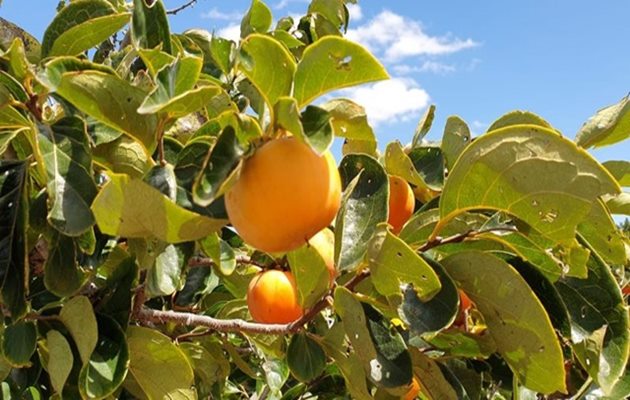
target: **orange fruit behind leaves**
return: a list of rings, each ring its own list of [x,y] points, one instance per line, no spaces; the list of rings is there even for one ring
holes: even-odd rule
[[[392,227],[392,231],[394,234],[398,234],[404,225],[413,214],[415,204],[415,200],[413,192],[409,184],[403,179],[397,176],[389,175],[389,182],[390,195],[389,200],[389,213],[388,222]]]
[[[328,151],[321,156],[317,154],[307,145],[292,136],[266,142],[254,154],[244,162],[239,179],[225,196],[226,208],[231,223],[246,243],[265,252],[285,252],[298,248],[319,231],[331,223],[340,206],[341,196],[341,180],[332,154]]]
[[[335,280],[337,273],[334,262],[334,234],[329,228],[325,228],[309,239],[309,243],[321,256],[325,263],[329,273],[331,284]]]
[[[420,386],[417,378],[415,376],[412,381],[411,386],[409,390],[402,398],[404,400],[411,400],[416,399],[420,392]]]
[[[257,274],[252,280],[249,285],[247,295],[247,303],[249,311],[252,317],[256,322],[272,324],[283,324],[292,322],[302,317],[303,311],[298,302],[298,295],[294,277],[289,271],[269,270]]]

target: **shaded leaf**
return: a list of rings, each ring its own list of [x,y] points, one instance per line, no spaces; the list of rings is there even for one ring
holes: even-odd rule
[[[49,243],[50,252],[44,266],[44,283],[49,291],[60,297],[65,297],[73,295],[82,287],[85,282],[87,275],[79,266],[77,258],[79,253],[75,241],[69,237],[56,232]]]
[[[191,256],[194,249],[194,244],[190,243],[175,245],[169,245],[157,256],[154,264],[150,269],[147,275],[146,289],[148,297],[154,297],[167,296],[171,295],[182,286],[183,270],[187,266],[188,260]]]
[[[411,349],[410,351],[413,362],[413,370],[415,375],[422,378],[418,379],[423,393],[427,393],[430,399],[458,400],[460,399],[454,389],[444,375],[438,363],[432,359],[416,349]]]
[[[20,321],[5,327],[2,338],[2,353],[5,359],[14,367],[18,368],[30,365],[30,360],[36,349],[37,332],[35,324],[31,322]]]
[[[502,210],[516,216],[553,240],[566,242],[573,239],[577,225],[587,216],[598,196],[619,191],[617,183],[597,162],[566,139],[547,129],[531,125],[509,127],[494,131],[475,140],[463,153],[449,175],[440,200],[441,225],[465,209],[478,208]]]
[[[91,206],[101,232],[114,236],[121,236],[129,238],[152,236],[168,243],[177,243],[196,240],[216,231],[225,223],[221,220],[214,220],[189,211],[177,205],[155,189],[140,180],[121,174],[110,174],[110,180],[101,190]]]
[[[564,362],[560,345],[557,339],[550,320],[543,306],[533,293],[525,280],[507,263],[491,255],[476,251],[463,251],[443,259],[441,263],[447,271],[473,301],[483,316],[499,352],[522,383],[527,387],[542,393],[566,392]]]
[[[591,250],[591,254],[588,260],[588,274],[586,279],[566,278],[557,282],[556,287],[560,293],[568,309],[572,321],[571,337],[578,360],[594,380],[608,393],[612,389],[624,372],[630,348],[630,339],[628,313],[619,288],[609,267],[593,249],[580,237],[580,242]]]
[[[342,160],[339,168],[344,190],[341,206],[335,222],[335,264],[339,270],[351,270],[361,263],[367,251],[369,241],[376,231],[376,224],[387,221],[388,211],[389,181],[383,167],[372,157],[362,154],[353,154],[345,156]]]
[[[298,333],[292,337],[287,350],[287,360],[288,366],[292,374],[300,381],[305,382],[309,382],[321,375],[326,365],[326,356],[324,351],[320,345],[314,340],[304,333]]]
[[[92,177],[92,165],[91,154],[84,122],[76,117],[65,117],[49,127],[45,125],[40,125],[40,146],[46,165],[48,180],[47,189],[51,206],[48,216],[48,220],[55,229],[67,236],[77,236],[87,231],[95,222],[90,207],[93,200],[97,193],[96,185]]]
[[[630,186],[630,161],[607,161],[602,164],[615,178],[618,182],[620,186],[624,186],[626,187]]]
[[[19,318],[27,312],[26,295],[27,291],[28,261],[26,239],[28,193],[27,195],[28,169],[28,162],[0,161],[0,218],[0,286],[2,302],[8,309],[14,318]]]
[[[153,49],[161,45],[162,50],[169,54],[173,54],[170,36],[170,32],[167,15],[162,0],[156,0],[149,3],[145,0],[133,0],[133,10],[131,30],[133,42],[136,48]]]
[[[119,325],[111,318],[100,314],[97,319],[98,325],[98,340],[89,360],[81,369],[79,377],[79,390],[83,399],[103,399],[113,395],[126,378],[130,359],[129,350],[124,333]]]
[[[338,37],[329,36],[321,39],[307,48],[304,53],[296,71],[293,93],[300,106],[307,105],[316,98],[330,91],[368,82],[387,79],[388,76],[383,66],[365,49],[357,44]]]
[[[63,307],[59,315],[60,319],[64,324],[70,333],[76,345],[84,365],[89,362],[91,356],[98,342],[98,332],[97,321],[91,304],[88,298],[84,296],[77,296],[68,301]]]
[[[239,140],[234,129],[228,125],[222,132],[214,146],[205,158],[202,169],[195,179],[192,189],[193,199],[195,203],[203,206],[208,206],[226,191],[225,184],[240,166],[242,162],[245,152],[245,148]]]

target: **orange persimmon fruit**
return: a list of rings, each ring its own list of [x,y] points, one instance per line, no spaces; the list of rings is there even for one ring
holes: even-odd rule
[[[404,225],[413,214],[415,203],[413,192],[409,184],[403,179],[397,176],[391,175],[389,177],[389,187],[390,191],[389,202],[389,213],[388,222],[392,227],[392,231],[394,234],[398,234]]]
[[[249,311],[254,321],[261,323],[274,324],[284,324],[292,322],[298,319],[303,315],[303,311],[298,302],[298,295],[294,277],[291,272],[276,270],[267,270],[256,275],[252,280],[249,285],[247,293],[247,303]]]

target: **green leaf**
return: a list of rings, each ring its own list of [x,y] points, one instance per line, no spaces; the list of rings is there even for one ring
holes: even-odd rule
[[[5,19],[0,17],[0,50],[8,50],[17,38],[24,48],[26,56],[30,62],[35,63],[39,62],[41,55],[41,46],[37,39],[33,36],[18,26]]]
[[[385,167],[390,175],[395,175],[400,177],[407,181],[416,187],[426,189],[431,188],[425,180],[426,174],[419,173],[410,157],[404,151],[402,145],[397,140],[388,144],[385,153],[384,161]]]
[[[88,275],[78,266],[78,250],[75,241],[69,237],[55,232],[49,244],[50,251],[49,255],[44,266],[44,282],[47,289],[51,292],[60,297],[66,297],[75,294],[84,284]]]
[[[119,247],[115,247],[108,257],[106,261],[100,265],[97,271],[98,275],[105,278],[105,283],[102,289],[106,295],[99,305],[99,312],[107,315],[115,319],[120,326],[126,326],[129,321],[129,315],[131,311],[133,290],[137,286],[138,268],[135,257],[130,255]]]
[[[553,131],[533,125],[519,125],[496,130],[477,139],[464,151],[450,173],[440,200],[440,213],[442,220],[436,229],[464,210],[484,208],[505,211],[521,219],[552,240],[566,242],[573,239],[577,225],[587,216],[599,195],[619,192],[618,185],[605,169],[586,153]]]
[[[401,289],[411,285],[421,299],[428,300],[441,290],[440,279],[432,267],[403,241],[389,231],[383,223],[377,230],[369,244],[368,253],[368,259],[370,270],[372,274],[372,282],[376,290],[385,297],[400,297],[402,293]]]
[[[5,90],[15,99],[25,104],[28,100],[28,95],[25,89],[19,81],[8,73],[4,71],[0,71],[0,85],[1,90]]]
[[[90,206],[97,193],[96,185],[92,177],[92,163],[89,144],[84,122],[76,117],[65,117],[49,127],[45,125],[40,125],[40,146],[48,174],[48,182],[47,189],[51,206],[48,216],[48,220],[53,227],[63,234],[70,236],[77,236],[87,231],[95,222]]]
[[[6,65],[7,72],[20,82],[24,82],[28,78],[34,75],[33,67],[30,64],[27,58],[25,46],[20,38],[15,38],[8,49],[4,53],[0,55],[0,59],[4,61]]]
[[[132,392],[135,396],[139,396],[154,399],[170,398],[175,399],[185,399],[192,395],[191,387],[194,379],[193,369],[185,354],[178,347],[174,345],[168,337],[155,330],[142,327],[131,326],[126,329],[130,360],[129,371],[141,393]],[[125,388],[130,389],[128,380],[125,384]],[[170,368],[163,368],[166,364]]]
[[[51,330],[47,334],[47,345],[49,353],[49,359],[47,368],[50,376],[51,384],[56,393],[61,394],[64,386],[71,372],[74,360],[71,348],[65,337],[58,331]]]
[[[424,138],[429,132],[432,126],[435,115],[436,105],[430,105],[427,109],[417,125],[411,145],[412,149],[421,146]]]
[[[450,116],[447,120],[441,146],[441,148],[445,156],[446,166],[450,171],[460,155],[471,141],[471,135],[469,127],[464,120],[457,116]]]
[[[28,174],[28,162],[0,161],[0,207],[1,211],[0,216],[0,290],[2,302],[16,319],[24,315],[27,311],[26,295],[28,286],[27,279],[29,269],[26,240],[26,230],[28,222],[27,212],[28,196],[27,190]]]
[[[161,45],[162,50],[173,55],[168,20],[162,0],[153,0],[149,6],[147,0],[133,0],[133,11],[131,31],[133,43],[136,48],[153,49]]]
[[[228,125],[222,132],[214,146],[205,158],[202,169],[195,179],[192,189],[193,201],[197,204],[203,206],[208,206],[224,193],[226,189],[225,184],[230,178],[239,168],[242,163],[243,157],[245,153],[245,148],[239,140],[234,129]]]
[[[445,178],[445,155],[440,147],[432,146],[422,146],[413,149],[409,152],[408,156],[416,170],[422,178],[428,188],[433,191],[438,191],[442,189]]]
[[[460,399],[454,389],[444,375],[438,363],[432,359],[416,349],[411,349],[410,354],[412,355],[414,375],[421,377],[420,382],[423,392],[430,396],[431,399],[457,400]]]
[[[108,1],[102,0],[78,0],[70,3],[57,14],[45,32],[42,44],[42,57],[68,55],[77,55],[99,44],[124,27],[129,21],[129,13],[118,13]]]
[[[221,70],[224,74],[228,74],[231,70],[232,64],[233,64],[235,45],[233,41],[221,38],[213,35],[211,39],[210,46],[210,54],[212,59]]]
[[[615,178],[620,186],[630,187],[630,161],[607,161],[602,164]]]
[[[266,4],[259,0],[253,0],[247,13],[241,22],[240,28],[241,32],[241,38],[245,38],[254,33],[266,33],[272,25],[272,13]]]
[[[542,393],[566,392],[564,364],[561,348],[548,315],[540,301],[532,292],[527,283],[514,268],[500,259],[488,254],[476,251],[463,251],[445,258],[441,262],[449,274],[460,286],[472,300],[482,314],[488,327],[488,331],[496,343],[498,351],[521,382],[527,387]]]
[[[308,13],[312,14],[317,13],[323,16],[337,27],[346,26],[349,16],[343,0],[314,0],[309,4]]]
[[[514,125],[535,125],[550,129],[555,130],[548,122],[541,117],[528,111],[514,110],[502,116],[491,124],[487,131],[490,132],[502,128]]]
[[[376,231],[376,224],[387,221],[388,211],[389,181],[384,169],[374,158],[363,154],[353,154],[345,156],[342,160],[339,168],[344,190],[341,206],[335,222],[335,264],[340,271],[353,269],[361,263],[368,249],[368,243]]]
[[[37,332],[35,324],[32,322],[19,321],[14,324],[7,326],[4,331],[2,338],[2,353],[4,357],[13,367],[18,368],[29,366],[31,357],[34,353],[36,349]]]
[[[157,48],[154,49],[138,49],[138,54],[146,66],[152,77],[156,77],[159,71],[168,66],[175,63],[177,59],[171,55]],[[191,57],[192,59],[197,58],[195,57]]]
[[[94,149],[92,154],[94,162],[107,169],[115,173],[121,173],[129,175],[134,178],[140,178],[147,173],[154,162],[147,153],[143,145],[127,135],[123,135],[111,142],[99,145]]]
[[[333,141],[333,132],[331,124],[331,116],[329,112],[322,108],[308,105],[301,115],[301,119],[304,130],[304,138],[314,151],[321,155],[329,149]]]
[[[612,214],[617,214],[630,215],[630,193],[624,192],[615,196],[606,197],[606,205]]]
[[[424,337],[425,340],[437,349],[445,352],[445,354],[454,357],[461,357],[479,359],[487,359],[497,351],[496,344],[490,335],[486,334],[480,335],[466,332],[456,328],[452,328],[438,333],[434,336]]]
[[[296,69],[296,65],[293,57],[281,43],[271,37],[258,34],[252,34],[242,41],[239,58],[239,68],[264,98],[269,107],[273,107],[281,96],[289,96],[293,82],[293,77]],[[255,0],[254,3],[259,3],[259,0]]]
[[[98,332],[97,321],[91,304],[88,298],[84,296],[77,296],[65,303],[59,315],[60,319],[64,324],[73,338],[79,352],[83,365],[89,362],[91,356],[98,343]]]
[[[130,238],[155,237],[167,243],[177,243],[196,240],[206,236],[218,230],[223,225],[224,221],[211,219],[189,211],[177,205],[155,189],[140,180],[121,174],[110,174],[110,180],[101,190],[91,206],[101,232],[114,236],[120,236]]]
[[[150,297],[170,296],[183,285],[182,281],[184,268],[187,266],[188,260],[191,256],[195,247],[188,243],[177,245],[168,245],[156,258],[155,263],[149,271],[147,277],[147,295]]]
[[[291,372],[299,381],[307,383],[321,375],[325,368],[326,364],[326,356],[324,351],[320,345],[314,340],[304,333],[298,333],[292,337],[287,350],[287,358],[288,366]]]
[[[348,139],[376,142],[375,134],[369,124],[364,107],[348,99],[334,99],[319,106],[331,114],[331,121],[335,135],[341,137]]]
[[[103,399],[111,397],[123,383],[127,374],[130,359],[128,346],[124,333],[119,325],[111,318],[100,314],[97,319],[98,325],[98,342],[92,353],[88,363],[84,364],[80,372],[78,383],[82,399]]]
[[[204,297],[216,289],[219,284],[219,276],[213,272],[211,267],[199,266],[189,270],[186,276],[185,286],[179,291],[175,302],[177,306],[186,307],[199,303]]]
[[[214,343],[204,345],[204,346],[192,343],[183,342],[179,345],[180,349],[184,352],[194,368],[194,372],[201,384],[197,386],[198,390],[203,387],[210,388],[216,383],[221,383],[226,379],[230,372],[230,363],[225,357],[221,348],[218,344]]]
[[[294,96],[301,107],[308,104],[318,97],[330,91],[369,82],[386,79],[388,76],[383,66],[365,49],[359,45],[342,38],[329,36],[319,40],[306,49],[295,73]]]
[[[578,225],[578,231],[584,238],[603,259],[606,263],[617,265],[623,265],[626,260],[626,252],[622,233],[618,230],[612,218],[602,200],[597,200],[594,204],[588,217]]]
[[[214,233],[203,239],[200,243],[203,250],[207,256],[211,258],[214,263],[223,275],[228,276],[232,274],[236,267],[236,256],[234,250],[229,243],[220,238],[218,234]]]
[[[576,144],[584,148],[599,147],[613,144],[627,139],[630,135],[630,97],[626,96],[618,103],[607,107],[600,110],[585,123],[580,129],[576,135]]]
[[[55,88],[56,92],[71,103],[81,111],[110,127],[121,131],[138,140],[146,149],[147,153],[151,154],[156,145],[156,134],[157,118],[153,115],[142,115],[137,112],[146,95],[144,91],[113,75],[102,71],[92,71],[88,70],[64,73],[55,69],[66,67],[60,62],[47,64],[47,71],[48,75],[61,72],[58,86]]]
[[[312,307],[327,291],[330,286],[330,275],[328,271],[324,260],[316,248],[307,244],[299,248],[288,253],[287,258],[296,282],[299,304],[305,309]]]
[[[424,255],[423,259],[435,272],[439,278],[441,288],[437,294],[429,300],[422,301],[418,296],[415,286],[407,285],[403,291],[403,301],[398,310],[401,319],[406,322],[409,327],[410,332],[410,336],[415,336],[429,334],[433,334],[450,325],[454,320],[459,309],[459,303],[460,301],[456,286],[440,264]],[[375,276],[374,284],[378,280]]]
[[[591,250],[591,255],[588,261],[588,274],[586,279],[566,278],[556,283],[556,287],[562,296],[570,314],[572,323],[571,336],[573,347],[579,361],[593,379],[608,393],[612,389],[624,372],[630,348],[630,338],[628,312],[619,287],[616,283],[610,268],[584,240],[580,238],[580,243]]]

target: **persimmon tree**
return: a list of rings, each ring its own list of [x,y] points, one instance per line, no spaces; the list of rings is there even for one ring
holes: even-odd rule
[[[3,398],[110,399],[266,398],[445,399],[623,398],[630,395],[628,310],[621,288],[626,286],[630,250],[628,238],[615,224],[610,214],[629,214],[630,161],[597,162],[585,149],[622,142],[630,136],[630,99],[600,110],[583,125],[574,142],[534,113],[515,111],[498,118],[484,134],[473,138],[465,122],[455,115],[447,119],[441,143],[428,142],[436,107],[429,107],[408,144],[397,141],[379,146],[362,105],[333,95],[337,89],[389,78],[383,66],[365,48],[342,37],[350,21],[345,0],[313,0],[302,18],[274,18],[265,3],[255,0],[241,22],[241,38],[237,43],[198,29],[172,34],[162,0],[79,0],[61,3],[41,42],[12,23],[0,18],[0,288],[3,322],[0,328],[0,377]],[[295,149],[272,157],[264,169],[252,160],[279,140],[295,144]],[[329,150],[335,138],[343,141],[343,158],[334,163]],[[396,182],[396,196],[390,196],[390,181]],[[241,229],[229,223],[238,213]]]

